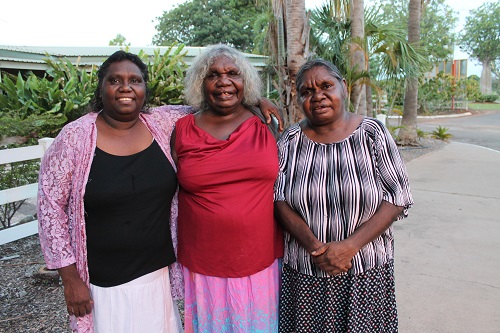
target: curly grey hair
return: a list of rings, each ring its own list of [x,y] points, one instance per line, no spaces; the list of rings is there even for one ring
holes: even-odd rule
[[[261,98],[262,82],[256,69],[244,55],[239,51],[223,44],[209,45],[205,50],[196,57],[186,73],[184,95],[188,104],[198,109],[203,110],[208,108],[204,92],[204,80],[210,67],[218,57],[224,56],[230,58],[240,70],[240,74],[243,80],[244,85],[243,98],[242,103],[246,106],[252,106],[257,105]]]

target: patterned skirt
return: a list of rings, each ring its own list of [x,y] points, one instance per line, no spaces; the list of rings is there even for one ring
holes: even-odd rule
[[[358,332],[362,333],[397,332],[398,326],[394,277],[394,263],[392,261],[382,266],[376,267],[364,273],[356,275],[343,275],[325,278],[306,275],[295,270],[285,264],[283,268],[282,285],[282,293],[280,299],[279,333],[305,333]]]
[[[219,333],[223,332],[232,333],[278,333],[278,309],[281,266],[278,258],[272,265],[265,269],[248,277],[236,278],[224,278],[207,276],[191,272],[184,266],[185,296],[185,333]]]

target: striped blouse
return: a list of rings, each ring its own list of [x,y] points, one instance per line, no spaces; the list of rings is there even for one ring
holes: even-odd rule
[[[283,133],[278,142],[280,171],[275,186],[275,201],[286,201],[306,222],[318,239],[324,243],[343,240],[353,233],[359,226],[373,216],[383,200],[405,208],[398,220],[407,216],[408,208],[413,204],[406,169],[395,143],[386,128],[375,119],[365,118],[354,132],[347,138],[339,142],[328,144],[314,142],[305,135],[298,124],[293,125]],[[353,258],[350,274],[358,274],[385,263],[393,259],[393,231],[392,227],[368,244]],[[309,254],[293,237],[286,233],[284,262],[301,273],[321,277],[329,276],[315,266]]]

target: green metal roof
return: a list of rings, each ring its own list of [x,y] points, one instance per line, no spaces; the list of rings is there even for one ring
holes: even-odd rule
[[[60,58],[66,58],[74,64],[78,62],[82,66],[100,65],[104,60],[117,50],[125,49],[129,52],[137,54],[142,50],[148,55],[153,56],[155,50],[159,49],[161,54],[167,51],[169,47],[165,46],[139,47],[108,46],[104,47],[72,47],[42,46],[18,46],[0,45],[0,70],[5,69],[34,70],[46,70],[48,67],[44,60],[48,54],[53,57]],[[250,61],[258,70],[262,70],[266,66],[267,56],[245,53],[246,56]],[[183,52],[187,52],[184,60],[189,66],[195,56],[201,53],[204,47],[184,47]]]

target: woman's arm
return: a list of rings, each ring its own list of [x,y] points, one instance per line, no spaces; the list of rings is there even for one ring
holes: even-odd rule
[[[258,108],[259,106],[259,108],[262,112],[265,118],[267,124],[271,124],[272,120],[271,115],[274,115],[278,121],[278,132],[282,132],[283,130],[283,122],[278,108],[268,99],[263,97],[259,102]]]
[[[291,234],[308,253],[311,253],[324,245],[325,244],[318,240],[301,216],[292,209],[286,201],[275,201],[274,208],[275,206],[275,214],[278,220],[286,231]]]
[[[335,275],[338,270],[351,264],[352,258],[367,244],[375,239],[387,230],[401,213],[404,208],[392,204],[386,201],[382,201],[381,205],[373,216],[359,227],[347,238],[341,241],[328,243],[323,246],[312,253],[313,259],[320,269],[329,273]]]
[[[68,205],[75,166],[72,156],[72,151],[74,151],[66,142],[72,141],[64,137],[67,135],[71,136],[71,131],[62,130],[64,131],[57,137],[44,156],[40,167],[38,187],[37,208],[37,212],[39,227],[39,236],[42,249],[48,269],[56,269],[67,266],[76,262],[76,258],[71,245]]]
[[[375,239],[387,230],[401,213],[404,208],[402,207],[396,206],[386,201],[382,201],[381,205],[373,216],[354,231],[355,232],[346,239],[348,246],[356,250],[356,253],[367,244]]]
[[[72,184],[74,180],[75,166],[74,157],[75,147],[70,144],[75,141],[76,131],[65,128],[56,139],[42,159],[39,176],[38,199],[39,238],[48,269],[57,269],[62,279],[67,310],[70,315],[81,317],[91,312],[93,303],[90,297],[89,289],[78,273],[75,263],[76,259],[70,234],[69,211],[68,207]]]

